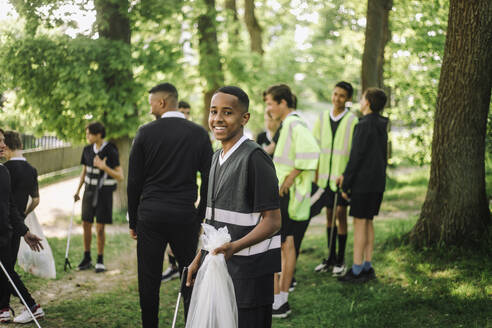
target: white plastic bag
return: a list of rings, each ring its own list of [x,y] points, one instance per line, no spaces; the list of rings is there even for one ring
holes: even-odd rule
[[[42,229],[33,210],[26,218],[25,223],[31,232],[43,240],[41,242],[43,249],[39,252],[32,251],[22,237],[21,240],[18,255],[18,264],[27,272],[40,277],[54,279],[56,278],[56,273],[55,264],[52,252],[47,240],[44,235]]]
[[[221,254],[213,255],[209,253],[205,258],[197,274],[192,295],[186,326],[186,328],[233,328],[238,327],[238,320],[237,307],[233,283],[228,271],[223,253]],[[231,240],[226,226],[217,230],[213,226],[206,224],[202,224],[204,232],[201,237],[204,249],[210,252]]]

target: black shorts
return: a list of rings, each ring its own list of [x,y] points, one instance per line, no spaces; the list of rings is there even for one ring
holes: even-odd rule
[[[350,208],[349,215],[358,218],[372,220],[374,216],[378,215],[383,196],[383,193],[375,192],[371,192],[367,193],[352,193],[350,203]]]
[[[304,232],[305,232],[311,220],[300,221],[292,220],[290,217],[288,212],[289,200],[290,199],[289,194],[280,197],[280,206],[282,222],[281,231],[281,242],[285,241],[287,236],[304,236]]]
[[[332,191],[328,185],[325,190],[326,195],[325,200],[326,198],[325,206],[329,209],[333,209],[335,197],[336,192]],[[341,195],[341,192],[338,192],[337,199],[337,206],[342,206],[346,207],[349,205],[348,201],[344,199]]]
[[[99,190],[97,203],[96,207],[93,207],[94,190],[85,189],[84,194],[82,200],[82,220],[87,222],[94,223],[94,215],[96,218],[96,222],[103,224],[111,224],[112,222],[113,195],[113,190],[103,188]]]
[[[238,328],[272,328],[272,305],[271,304],[252,308],[238,308]]]

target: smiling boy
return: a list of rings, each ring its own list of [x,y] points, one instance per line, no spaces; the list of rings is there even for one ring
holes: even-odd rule
[[[258,144],[244,136],[243,131],[250,117],[248,95],[241,89],[233,85],[219,88],[212,98],[209,116],[209,126],[217,140],[221,142],[222,148],[214,153],[210,174],[207,201],[206,222],[218,228],[226,226],[231,236],[231,241],[214,250],[214,253],[224,253],[227,263],[229,273],[233,281],[238,309],[239,328],[256,328],[271,327],[273,295],[273,275],[280,270],[280,236],[275,234],[280,228],[281,222],[279,206],[278,183],[271,158],[264,152]],[[192,282],[192,276],[198,269],[201,257],[201,251],[190,266],[187,279],[188,287]]]

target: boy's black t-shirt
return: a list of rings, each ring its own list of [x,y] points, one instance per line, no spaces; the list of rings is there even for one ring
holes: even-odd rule
[[[264,131],[259,134],[258,135],[256,141],[262,147],[266,145],[266,146],[270,145],[271,141],[269,140],[267,136],[267,132],[265,131]]]
[[[93,166],[93,161],[96,155],[93,144],[84,147],[81,158],[80,164],[85,165],[87,168],[85,183],[86,181],[86,188],[95,188],[98,182],[97,181],[101,178],[103,173],[98,168]],[[118,149],[114,144],[107,142],[103,148],[98,151],[97,155],[102,159],[107,158],[106,163],[107,166],[113,169],[120,166]],[[116,180],[107,174],[106,181],[102,187],[103,190],[110,190],[112,191],[116,189]]]
[[[24,217],[24,215],[27,205],[29,195],[33,198],[39,197],[38,176],[36,169],[30,165],[27,161],[14,159],[16,160],[9,160],[4,164],[9,171],[11,179],[11,186],[15,203],[19,213]]]

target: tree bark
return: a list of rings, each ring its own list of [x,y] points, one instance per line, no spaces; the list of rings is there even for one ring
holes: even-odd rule
[[[233,46],[237,44],[239,39],[239,22],[237,13],[237,9],[236,0],[226,0],[225,3],[225,7],[228,18],[228,20],[230,28],[228,28],[228,43]]]
[[[374,87],[383,88],[384,85],[383,80],[384,52],[386,44],[390,39],[389,20],[389,12],[393,5],[393,0],[368,0],[368,4],[367,11],[364,49],[362,61],[362,92],[370,87]]]
[[[94,0],[96,12],[96,25],[100,37],[115,41],[120,41],[130,45],[131,37],[130,21],[128,16],[129,4],[128,0]],[[131,145],[131,139],[127,136],[118,138],[114,141],[119,151],[120,163],[124,173],[124,180],[118,183],[117,189],[115,193],[114,202],[114,208],[117,210],[125,210],[127,207],[127,194],[126,190],[127,182],[128,165],[129,153]],[[118,87],[118,81],[127,81],[133,78],[132,70],[122,71],[116,76],[110,76],[105,81],[106,87],[108,91],[115,87]],[[138,111],[135,104],[135,110],[132,116],[138,116]],[[103,122],[108,126],[112,122]],[[111,110],[118,110],[116,109],[108,109]]]
[[[255,7],[254,0],[244,0],[244,18],[248,31],[250,35],[250,46],[252,51],[257,53],[263,55],[264,51],[262,45],[262,29],[257,20],[255,14]]]
[[[430,179],[426,197],[419,220],[410,234],[410,240],[415,246],[470,245],[477,244],[486,236],[491,220],[485,189],[485,140],[487,116],[489,111],[492,83],[492,3],[488,0],[451,0],[446,41],[438,91],[433,137]]]
[[[224,78],[218,44],[217,37],[215,0],[203,0],[206,7],[205,12],[198,17],[199,47],[199,53],[200,57],[199,62],[199,67],[200,75],[205,79],[206,83],[204,94],[204,103],[202,121],[202,125],[208,130],[208,116],[211,98],[213,94],[220,86],[224,84]]]

